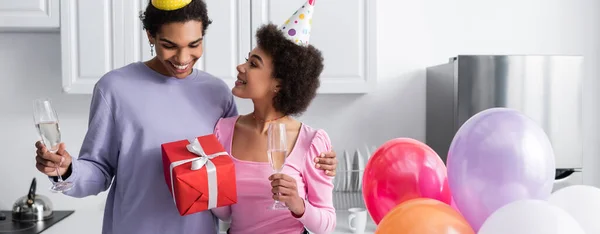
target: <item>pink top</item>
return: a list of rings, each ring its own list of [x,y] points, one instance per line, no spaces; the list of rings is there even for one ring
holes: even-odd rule
[[[268,162],[256,162],[240,160],[232,157],[235,167],[237,182],[238,202],[234,205],[212,209],[213,213],[221,220],[227,220],[231,217],[230,233],[267,233],[300,234],[304,227],[314,233],[330,233],[334,231],[336,224],[335,210],[333,206],[332,196],[333,190],[333,177],[327,176],[323,170],[315,168],[314,158],[321,153],[331,151],[330,139],[325,131],[314,129],[306,125],[302,124],[295,146],[288,156],[282,172],[296,179],[299,196],[305,198],[305,214],[299,218],[295,218],[289,210],[269,210],[268,207],[273,204],[270,182],[268,178],[273,172]],[[218,121],[215,128],[215,134],[227,152],[231,153],[232,138],[235,124],[239,116],[223,118]]]

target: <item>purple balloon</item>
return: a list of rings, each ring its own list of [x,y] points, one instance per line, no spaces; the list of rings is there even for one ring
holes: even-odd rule
[[[473,116],[462,125],[454,137],[449,149],[447,160],[447,170],[450,189],[457,207],[475,231],[479,230],[484,221],[495,211],[501,207],[516,200],[527,199],[535,199],[546,200],[551,193],[555,176],[555,158],[551,144],[543,129],[534,121],[518,111],[506,108],[492,108],[480,112]]]

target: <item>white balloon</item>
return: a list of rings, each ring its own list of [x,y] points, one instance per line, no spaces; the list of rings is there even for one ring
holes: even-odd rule
[[[539,200],[519,200],[508,204],[500,208],[490,215],[482,225],[477,234],[583,234],[585,233],[576,220],[565,211],[545,201]]]
[[[574,186],[569,186],[556,191],[550,196],[548,202],[556,206],[561,208],[571,215],[576,221],[578,221],[583,230],[587,233],[600,233],[600,222],[598,219],[600,216],[600,189],[591,186],[583,185],[572,185]]]

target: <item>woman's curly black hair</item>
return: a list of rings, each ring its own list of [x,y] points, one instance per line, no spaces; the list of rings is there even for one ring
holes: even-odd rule
[[[151,36],[155,37],[162,25],[175,22],[186,22],[192,20],[196,20],[202,22],[203,27],[202,31],[202,35],[205,35],[205,31],[212,22],[208,16],[206,3],[202,0],[192,0],[190,3],[182,8],[176,10],[168,11],[158,9],[152,5],[150,0],[144,13],[140,14],[140,18],[143,24],[143,28],[149,32]]]
[[[280,88],[273,100],[275,109],[286,115],[300,115],[306,110],[315,96],[320,84],[319,78],[324,66],[323,62],[324,60],[320,51],[312,45],[302,46],[296,44],[284,37],[284,34],[274,24],[267,24],[259,28],[256,35],[258,47],[273,58],[273,72],[272,76],[280,81]]]

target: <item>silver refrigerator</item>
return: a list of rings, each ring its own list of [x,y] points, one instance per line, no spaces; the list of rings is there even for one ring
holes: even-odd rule
[[[583,153],[582,148],[582,101],[583,57],[579,56],[498,55],[460,55],[449,59],[448,63],[426,68],[426,144],[433,148],[445,162],[450,144],[459,127],[473,115],[485,109],[496,107],[506,107],[518,110],[534,120],[544,129],[552,144],[555,154],[557,167],[554,190],[574,184],[582,184]]]

